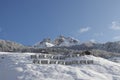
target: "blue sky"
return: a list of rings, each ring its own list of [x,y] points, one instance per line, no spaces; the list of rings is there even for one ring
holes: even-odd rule
[[[45,38],[49,37],[53,39],[59,35],[71,36],[78,39],[82,42],[89,41],[89,40],[94,41],[100,42],[113,41],[119,41],[120,39],[120,0],[0,0],[0,39],[2,39],[14,41],[27,45],[31,45]]]

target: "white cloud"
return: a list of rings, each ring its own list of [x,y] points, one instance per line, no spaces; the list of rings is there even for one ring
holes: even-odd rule
[[[78,31],[81,33],[88,32],[90,29],[90,27],[84,27],[86,28],[82,28]]]
[[[120,30],[120,22],[116,21],[113,21],[112,23],[112,27],[111,25],[110,29],[115,30]]]
[[[120,36],[116,36],[112,38],[115,40],[120,40]]]

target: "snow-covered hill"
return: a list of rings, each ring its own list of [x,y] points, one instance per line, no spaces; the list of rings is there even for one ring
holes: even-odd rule
[[[92,55],[86,56],[82,56],[76,59],[85,59],[87,60],[92,59],[94,62],[94,64],[90,64],[68,65],[48,64],[33,64],[31,58],[30,60],[30,55],[37,54],[35,53],[16,53],[0,52],[0,80],[120,80],[120,63],[113,62],[106,59],[105,59],[98,57],[90,56]]]
[[[0,40],[0,51],[8,51],[6,52],[11,51],[15,51],[16,50],[25,48],[25,46],[19,43],[13,42],[14,41],[4,40]]]

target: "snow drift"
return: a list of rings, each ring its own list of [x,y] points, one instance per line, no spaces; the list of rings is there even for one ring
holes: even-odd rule
[[[111,61],[103,58],[97,57],[95,57],[91,55],[85,56],[81,56],[80,58],[88,60],[91,59],[94,61],[94,64],[73,65],[69,65],[51,64],[33,64],[31,58],[30,60],[30,55],[35,54],[37,53],[16,53],[0,52],[0,80],[120,80],[120,63],[114,62],[113,63],[111,59]]]

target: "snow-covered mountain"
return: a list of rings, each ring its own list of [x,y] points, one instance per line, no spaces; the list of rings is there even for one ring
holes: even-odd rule
[[[71,37],[70,37],[61,36],[57,37],[54,41],[55,46],[71,46],[80,44],[80,41]]]
[[[113,42],[100,43],[86,42],[82,43],[78,45],[71,46],[69,47],[70,49],[83,50],[90,50],[95,49],[102,50],[110,52],[120,53],[120,41],[117,41]]]
[[[68,47],[75,48],[80,50],[87,49],[98,49],[112,52],[116,52],[120,53],[120,41],[111,42],[101,43],[95,43],[90,41],[82,43],[80,43],[80,41],[71,37],[59,36],[56,38],[55,38],[52,42],[50,38],[43,39],[43,41],[41,41],[35,44],[34,47],[42,48],[51,47]]]
[[[105,50],[111,52],[116,52],[120,53],[120,41],[115,41],[117,42],[109,42],[102,44],[98,44],[97,48],[100,49]]]
[[[90,41],[88,42],[80,43],[80,41],[71,37],[59,36],[58,37],[53,40],[52,40],[49,38],[44,39],[41,41],[32,46],[25,46],[21,44],[11,41],[5,40],[0,40],[0,51],[7,52],[5,51],[12,52],[10,51],[15,52],[26,52],[24,51],[29,52],[35,51],[33,52],[39,52],[39,50],[36,51],[36,49],[43,48],[52,47],[56,48],[57,47],[62,48],[62,47],[67,49],[78,50],[90,50],[95,49],[102,50],[110,52],[120,53],[120,41],[110,42],[102,43],[98,43],[90,42]]]
[[[61,36],[59,36],[54,40],[52,42],[50,38],[43,39],[43,41],[41,41],[35,44],[34,47],[44,48],[47,47],[54,47],[52,46],[56,47],[67,46],[67,47],[75,45],[78,45],[79,44],[79,40],[69,37]]]
[[[53,45],[50,39],[51,38],[45,38],[47,39],[43,39],[43,41],[37,43],[33,46],[36,47],[40,48],[53,47],[54,45],[54,43]]]
[[[75,58],[79,60],[80,59],[92,60],[95,62],[92,64],[81,64],[77,65],[77,64],[72,65],[68,65],[52,64],[33,64],[31,58],[30,60],[30,55],[34,55],[37,53],[16,53],[0,52],[0,80],[120,80],[120,63],[114,62],[113,61],[111,57],[111,60],[98,57],[97,57],[90,55],[86,56],[82,56],[78,58]],[[120,56],[119,59],[116,60],[120,60]]]

